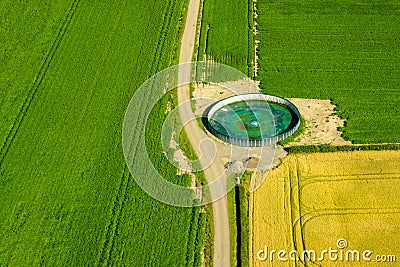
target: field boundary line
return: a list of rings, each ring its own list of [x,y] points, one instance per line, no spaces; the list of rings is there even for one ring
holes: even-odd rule
[[[364,173],[346,174],[334,174],[334,176],[339,177],[344,177],[344,178],[341,179],[337,178],[332,178],[330,179],[328,178],[332,176],[330,175],[311,175],[304,177],[303,182],[304,184],[306,181],[319,180],[325,179],[334,180],[342,180],[346,179],[345,177],[362,176],[384,176],[389,175],[387,176],[399,175],[400,173],[394,172],[388,172],[386,173]]]
[[[206,0],[200,0],[199,10],[196,28],[196,45],[195,50],[193,54],[195,61],[198,62],[199,60],[198,58],[200,49],[201,37],[201,32],[203,25],[204,7],[204,1]]]
[[[302,145],[284,146],[284,148],[288,153],[293,154],[302,154],[325,153],[334,153],[362,151],[400,151],[400,143],[396,142],[392,142],[390,143],[377,143],[355,144],[351,144],[345,145],[335,146],[328,144],[314,144]]]
[[[251,267],[255,266],[253,254],[254,248],[254,215],[255,211],[254,204],[254,192],[250,194],[249,199],[249,254],[249,267]]]
[[[40,68],[38,73],[35,77],[33,84],[29,90],[17,115],[8,134],[7,135],[5,141],[0,149],[0,168],[3,163],[5,158],[5,157],[9,150],[21,125],[38,90],[46,74],[52,60],[67,30],[69,25],[75,14],[79,4],[79,0],[73,0],[68,12],[58,32],[56,37],[49,50]]]
[[[295,159],[296,167],[296,184],[297,196],[296,200],[298,205],[299,219],[299,220],[302,226],[303,224],[303,217],[302,213],[303,209],[302,210],[301,191],[301,181],[300,183],[301,175],[299,163],[299,159],[297,158]],[[302,243],[298,245],[304,250],[302,251],[306,250],[304,236],[303,227],[301,226],[298,233],[300,236],[299,241]],[[306,265],[304,261],[302,259],[300,262],[305,265]]]

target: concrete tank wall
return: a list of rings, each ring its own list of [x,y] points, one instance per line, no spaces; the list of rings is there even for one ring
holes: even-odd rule
[[[247,94],[239,95],[227,98],[217,102],[206,111],[206,114],[204,114],[203,122],[208,130],[215,136],[219,139],[225,142],[239,146],[254,147],[274,145],[280,141],[285,139],[294,134],[300,126],[300,114],[298,110],[294,104],[287,100],[276,96],[256,93],[254,94]],[[211,118],[217,110],[219,110],[223,107],[230,104],[249,100],[259,100],[271,102],[278,103],[287,107],[297,116],[298,120],[294,127],[288,131],[276,136],[270,138],[266,138],[262,140],[240,139],[230,137],[222,134],[218,132],[208,123]]]

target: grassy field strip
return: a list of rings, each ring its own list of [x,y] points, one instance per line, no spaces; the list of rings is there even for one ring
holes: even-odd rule
[[[185,265],[190,266],[197,266],[201,265],[202,260],[200,256],[201,252],[202,244],[201,244],[204,234],[204,224],[205,216],[204,214],[199,216],[199,208],[193,208],[191,213],[190,224],[190,228],[188,232],[189,238],[187,239],[186,252],[186,261]],[[165,116],[160,116],[159,110],[162,110],[166,108],[166,104],[170,101],[167,98],[164,103],[156,106],[153,110],[157,112],[155,116],[150,116],[152,123],[147,125],[147,126],[151,125],[148,131],[153,133],[152,138],[158,135],[158,130],[154,131],[154,127],[161,130],[161,127],[157,127],[155,122],[161,122]],[[165,33],[166,29],[170,28],[171,17],[168,16],[164,19],[163,28],[160,34],[160,38],[161,42],[158,42],[158,47],[159,51],[162,51],[165,44],[165,39],[161,38]],[[158,144],[153,144],[153,140],[149,140],[149,144],[148,150],[152,153],[161,149],[162,148],[154,148],[154,145],[157,146]],[[161,159],[156,159],[154,162],[159,168],[161,172],[166,172],[168,168],[166,167],[163,168],[159,161]],[[167,6],[166,14],[170,14],[173,10],[172,4]],[[146,107],[139,110],[143,111],[148,109],[147,105]],[[187,185],[187,182],[181,182],[178,183]],[[152,65],[158,70],[157,64]],[[152,97],[152,96],[149,95],[145,98]],[[171,172],[175,172],[174,168]],[[159,53],[155,53],[156,56]],[[156,57],[154,62],[156,62]],[[142,112],[138,115],[142,114]]]
[[[109,223],[105,232],[105,237],[102,248],[99,255],[100,255],[96,264],[98,266],[109,266],[112,260],[111,255],[114,247],[115,237],[121,217],[121,213],[123,206],[126,202],[127,198],[127,190],[131,177],[129,171],[126,166],[123,169],[122,174],[120,178],[120,184],[112,206],[110,218]],[[139,108],[142,112],[145,102],[139,103]],[[145,28],[146,30],[149,24],[146,24]],[[142,49],[144,44],[142,42]]]
[[[263,262],[257,259],[255,255],[264,245],[268,245],[269,249],[284,249],[288,251],[295,249],[301,253],[306,250],[313,250],[318,253],[325,249],[336,247],[336,241],[340,238],[346,239],[348,243],[348,249],[362,251],[369,249],[376,255],[400,255],[399,242],[400,231],[397,226],[400,221],[400,200],[397,190],[400,178],[400,153],[396,151],[353,151],[350,152],[303,154],[291,155],[284,159],[283,164],[269,173],[268,178],[261,188],[255,192],[252,199],[252,205],[254,212],[252,220],[252,266],[270,266],[268,261]],[[271,185],[280,182],[280,197],[274,195],[281,208],[281,218],[278,224],[266,214],[273,212],[273,207],[268,207],[269,192],[275,188]],[[273,241],[276,235],[291,237],[292,241],[276,246]],[[324,266],[338,266],[338,262],[331,262],[325,258],[324,262],[316,262]],[[281,228],[275,233],[270,233],[271,223],[275,229],[279,224]],[[360,262],[346,262],[345,266],[359,266]],[[378,266],[376,262],[367,263],[363,261],[362,266]],[[275,266],[290,266],[293,262],[280,263]],[[313,263],[300,260],[296,266]],[[285,190],[285,184],[290,184],[290,190]],[[266,207],[267,212],[263,211],[260,207]],[[285,229],[285,225],[290,228]]]
[[[197,228],[198,218],[198,209],[193,209],[189,233],[189,237],[187,241],[186,263],[189,267],[195,262],[199,263],[202,259],[197,258],[198,256],[195,252],[194,246],[197,241],[198,236],[197,235],[199,230],[202,230]],[[170,26],[171,16],[166,15],[164,18],[163,27],[161,31],[158,44],[153,62],[153,68],[152,72],[159,70],[159,66],[160,60],[156,58],[161,51],[162,51],[165,44],[165,39],[161,37],[166,33],[166,31]],[[171,9],[173,8],[172,1],[169,1],[166,7],[165,14],[169,14],[173,11]],[[140,107],[140,112],[139,116],[148,110],[148,106]],[[109,252],[109,260],[102,265],[107,266],[110,262],[111,257],[111,252],[112,248],[110,248],[108,254]],[[114,225],[113,238],[117,233],[118,222]],[[109,246],[113,246],[114,240],[112,240],[109,244]],[[129,172],[123,174],[129,178]],[[150,97],[149,95],[145,98]],[[125,197],[123,203],[125,202]],[[122,204],[120,208],[122,209]],[[157,108],[154,109],[157,110]],[[200,253],[200,251],[197,252]]]
[[[22,122],[37,91],[45,75],[51,61],[58,47],[61,42],[65,32],[67,29],[69,24],[72,19],[77,7],[79,0],[74,0],[57,35],[57,36],[43,62],[31,88],[30,88],[26,97],[22,104],[21,110],[19,110],[10,130],[7,135],[4,142],[0,148],[0,167],[15,137]]]

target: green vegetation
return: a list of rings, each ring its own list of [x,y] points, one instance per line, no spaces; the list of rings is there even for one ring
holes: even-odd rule
[[[205,267],[209,267],[214,266],[213,258],[214,256],[214,227],[213,212],[212,205],[207,205],[203,208],[204,210],[205,215],[206,214],[205,222],[204,239],[204,265]]]
[[[203,206],[200,210],[198,208],[193,209],[195,212],[195,216],[200,211],[200,215],[198,219],[198,229],[194,232],[197,233],[194,249],[193,247],[193,253],[194,259],[193,266],[202,266],[203,262],[201,256],[204,252],[204,262],[205,266],[212,266],[213,262],[214,250],[214,234],[213,230],[214,226],[213,221],[213,216],[212,203],[207,205]],[[192,161],[199,160],[192,146],[185,130],[182,127],[179,137],[179,149],[181,149],[186,157]],[[194,173],[196,180],[196,186],[202,186],[207,184],[207,182],[203,171],[199,171]],[[174,108],[177,104],[177,99],[176,90],[172,90],[170,94],[170,102]],[[191,227],[193,227],[193,219],[192,221]],[[198,168],[201,166],[193,166]],[[188,178],[190,176],[184,175]],[[186,265],[190,266],[189,264]]]
[[[155,105],[151,113],[150,113],[148,122],[146,125],[146,133],[146,146],[148,154],[153,163],[154,167],[162,174],[164,178],[174,183],[184,186],[190,186],[191,178],[189,174],[180,175],[176,175],[177,171],[175,167],[171,164],[166,156],[159,151],[163,151],[162,144],[160,141],[160,137],[162,133],[162,126],[168,114],[166,111],[167,107],[174,109],[177,105],[176,100],[176,91],[170,91]],[[187,240],[181,241],[185,242],[185,249],[181,249],[182,245],[175,243],[176,248],[174,252],[181,253],[181,252],[185,253],[182,263],[185,266],[196,266],[201,265],[201,261],[200,254],[196,255],[195,253],[200,253],[197,248],[197,245],[201,245],[203,241],[198,239],[203,237],[203,234],[205,226],[204,220],[199,207],[189,209],[175,208],[172,209],[185,210],[185,217],[179,218],[174,218],[174,214],[172,212],[166,220],[170,220],[173,225],[175,219],[181,220],[181,219],[185,218],[188,223],[181,231],[184,231],[187,236]],[[186,155],[191,155],[192,159],[197,158],[188,142],[182,142],[182,148],[186,153]],[[159,242],[165,242],[166,238],[161,236]],[[182,130],[181,136],[186,137],[186,133]],[[150,258],[146,258],[146,261],[153,260],[153,256]],[[156,226],[153,231],[160,231]],[[138,221],[142,221],[143,219],[136,218]],[[143,262],[144,266],[149,263]],[[153,236],[158,234],[153,232]],[[167,205],[161,204],[165,207]]]
[[[47,1],[48,3],[37,2],[28,4],[24,3],[15,4],[15,1],[7,0],[0,3],[0,33],[2,37],[0,40],[0,71],[2,74],[0,80],[0,120],[1,124],[0,129],[0,162],[2,162],[4,156],[10,145],[20,123],[23,118],[38,87],[42,81],[45,72],[52,57],[64,34],[66,27],[70,21],[69,16],[73,15],[75,6],[67,1]]]
[[[324,145],[313,145],[297,146],[293,146],[285,148],[286,151],[290,153],[308,153],[325,152],[329,152],[352,151],[365,151],[372,150],[376,151],[387,150],[400,150],[400,144],[386,144],[364,145],[352,145],[338,146],[334,146],[326,144],[322,144]]]
[[[241,184],[237,188],[238,199],[240,200],[241,236],[240,248],[241,258],[241,266],[245,267],[249,266],[249,242],[250,238],[249,231],[249,196],[250,198],[249,187],[252,173],[247,170],[241,179]]]
[[[229,217],[230,237],[230,255],[231,265],[235,266],[239,265],[237,263],[237,237],[239,233],[238,234],[237,227],[237,219],[236,210],[235,195],[235,190],[232,190],[228,192],[227,196],[228,204]]]
[[[231,252],[231,263],[235,266],[240,266],[245,267],[249,266],[249,242],[250,238],[249,233],[249,186],[251,179],[252,172],[246,171],[241,178],[240,184],[236,185],[234,189],[229,192],[227,196],[228,198],[229,213],[230,219],[230,230]]]
[[[245,1],[237,0],[224,1],[220,0],[210,1],[212,0],[203,0],[203,7],[201,15],[202,21],[200,32],[200,40],[197,57],[197,61],[209,60],[229,65],[252,77],[253,75],[253,53],[254,49],[253,32],[253,4],[252,0]]]
[[[23,266],[36,265],[59,266],[113,265],[138,266],[199,266],[199,246],[204,235],[205,219],[199,208],[178,208],[163,204],[151,198],[137,186],[126,167],[122,153],[121,132],[123,117],[132,94],[149,76],[166,67],[175,59],[179,22],[182,18],[182,9],[187,4],[177,0],[161,1],[131,1],[99,2],[71,1],[46,1],[26,3],[3,0],[0,5],[0,32],[8,37],[1,40],[1,67],[5,74],[0,81],[1,106],[0,199],[2,206],[0,213],[0,266]],[[150,156],[169,180],[181,184],[189,184],[188,177],[177,176],[176,171],[159,151],[150,149]],[[159,144],[159,135],[147,136],[149,148],[156,148]],[[160,123],[164,116],[151,116],[155,124]],[[141,101],[136,108],[145,110],[147,101]],[[156,109],[165,110],[166,102],[161,101]]]
[[[396,113],[400,104],[400,32],[400,3],[394,0],[382,1],[375,0],[367,1],[342,0],[328,1],[315,0],[273,1],[261,0],[257,2],[258,16],[257,20],[259,33],[256,38],[260,40],[259,49],[259,78],[263,92],[287,97],[331,99],[337,107],[339,116],[348,120],[343,130],[345,138],[357,143],[399,142],[400,116]]]

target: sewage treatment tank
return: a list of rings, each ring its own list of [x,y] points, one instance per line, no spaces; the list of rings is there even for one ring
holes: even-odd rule
[[[298,110],[290,101],[276,96],[261,94],[243,94],[224,99],[215,103],[207,109],[203,115],[203,122],[208,131],[221,140],[225,142],[241,146],[246,146],[250,147],[272,145],[292,135],[298,128],[300,124],[300,115]]]

